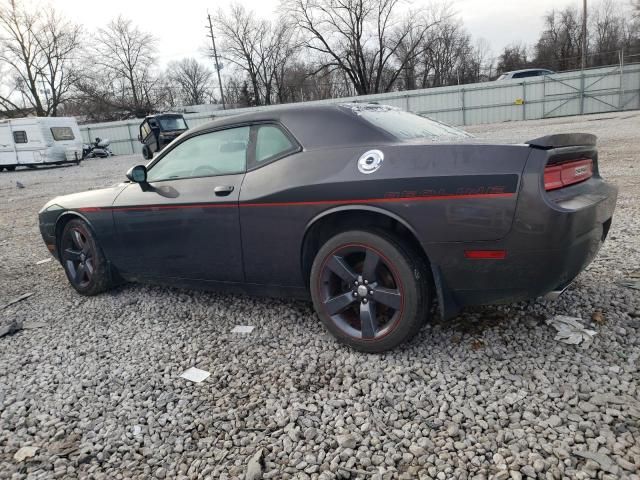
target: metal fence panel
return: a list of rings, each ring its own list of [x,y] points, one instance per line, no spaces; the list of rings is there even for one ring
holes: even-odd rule
[[[450,124],[459,126],[564,116],[636,109],[640,109],[640,63],[561,73],[546,76],[504,81],[442,87],[428,89],[306,102],[306,104],[330,104],[354,101],[382,103],[431,117]],[[80,126],[84,141],[89,141],[97,137],[110,139],[113,152],[117,154],[141,153],[141,145],[137,139],[140,119],[121,121]],[[219,117],[283,106],[245,108],[222,111],[218,110],[202,113],[184,114],[190,127],[198,126]]]

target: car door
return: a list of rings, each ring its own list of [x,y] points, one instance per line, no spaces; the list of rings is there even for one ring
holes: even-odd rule
[[[295,260],[300,256],[299,243],[290,240],[293,235],[303,234],[303,230],[296,227],[300,210],[288,208],[284,205],[274,208],[265,208],[253,202],[260,198],[283,189],[287,189],[288,170],[281,167],[284,158],[299,152],[302,148],[293,136],[278,123],[265,123],[254,125],[252,135],[255,146],[253,155],[251,155],[240,198],[242,206],[240,213],[240,219],[242,231],[243,255],[246,283],[284,285],[289,286],[298,284],[300,277],[299,263]]]
[[[118,238],[117,265],[119,269],[135,275],[229,282],[239,282],[243,280],[242,256],[238,207],[239,192],[245,173],[250,134],[249,125],[193,135],[173,146],[150,165],[146,184],[130,183],[113,203],[113,216]]]
[[[151,134],[148,141],[145,142],[148,146],[151,152],[154,153],[161,149],[159,142],[160,126],[158,121],[153,118],[148,119],[148,124],[151,131]]]
[[[151,128],[149,125],[148,120],[145,120],[140,126],[139,128],[140,132],[140,136],[139,140],[144,144],[149,144],[151,140],[150,136],[152,132]]]

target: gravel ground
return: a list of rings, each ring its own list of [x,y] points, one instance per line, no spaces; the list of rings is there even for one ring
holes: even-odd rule
[[[260,478],[332,479],[337,478],[514,478],[640,478],[640,374],[640,294],[617,283],[640,269],[640,112],[471,127],[473,133],[491,138],[530,138],[551,132],[586,131],[600,135],[600,171],[622,189],[610,236],[597,259],[564,296],[554,304],[534,302],[470,310],[451,322],[431,322],[412,343],[385,355],[361,355],[335,343],[323,330],[308,303],[259,299],[130,284],[97,297],[84,298],[73,292],[57,262],[35,263],[49,256],[38,233],[36,212],[50,197],[121,181],[127,168],[142,159],[127,157],[87,161],[78,166],[0,173],[0,324],[18,319],[25,322],[26,330],[0,338],[0,478]],[[554,330],[543,321],[556,314],[579,316],[598,333],[587,350],[554,341]],[[192,365],[211,372],[211,376],[199,385],[178,377]],[[256,325],[253,334],[231,334],[236,324]],[[33,296],[3,309],[8,300],[30,291]]]

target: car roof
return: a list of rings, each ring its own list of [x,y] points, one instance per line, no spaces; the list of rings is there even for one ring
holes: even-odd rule
[[[184,116],[180,113],[172,113],[168,112],[170,113],[160,113],[156,114],[148,115],[145,117],[145,121],[147,119],[160,117],[171,116],[177,117],[181,117]]]
[[[552,71],[546,68],[529,68],[527,69],[523,69],[506,72],[504,74],[506,75],[520,73],[538,71],[550,71],[548,72]]]
[[[390,143],[396,140],[393,136],[378,129],[372,125],[360,119],[357,113],[357,108],[373,108],[375,104],[344,103],[327,105],[298,105],[276,106],[256,111],[221,117],[194,128],[189,132],[192,134],[233,125],[260,122],[275,122],[284,125],[304,147],[309,148],[325,146],[345,146],[355,144],[375,144]]]

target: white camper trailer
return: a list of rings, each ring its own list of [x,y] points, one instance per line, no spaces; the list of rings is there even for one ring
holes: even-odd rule
[[[79,163],[82,159],[82,141],[81,134],[75,119],[70,117],[27,117],[29,118],[0,120],[0,170],[14,170],[18,166],[32,166],[72,162]]]

